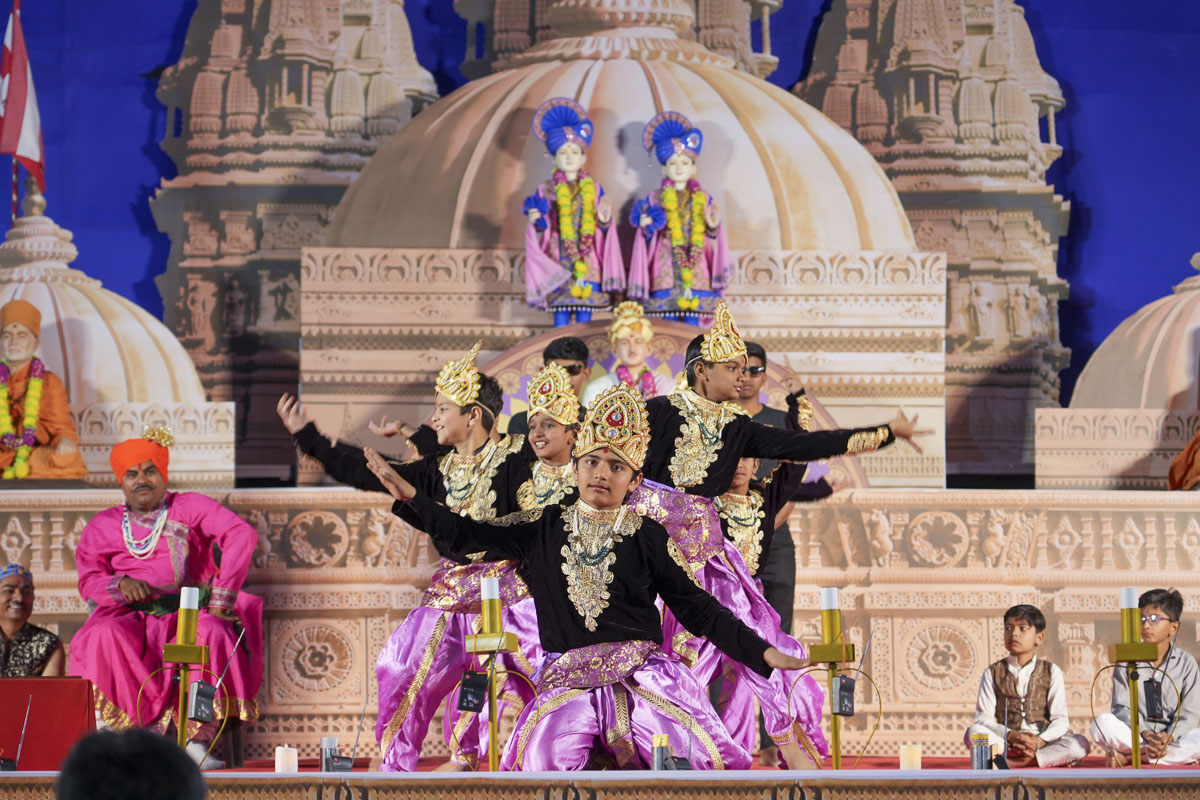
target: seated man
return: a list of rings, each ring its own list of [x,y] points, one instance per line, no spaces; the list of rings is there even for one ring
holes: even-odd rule
[[[1191,764],[1200,759],[1200,698],[1199,671],[1194,656],[1173,645],[1183,609],[1183,597],[1177,590],[1155,589],[1143,593],[1139,599],[1142,641],[1157,644],[1158,656],[1154,664],[1138,664],[1138,683],[1142,760],[1161,765]],[[1110,765],[1121,766],[1128,762],[1132,744],[1129,678],[1123,664],[1113,671],[1111,712],[1098,715],[1090,730],[1094,741],[1108,752]],[[1146,704],[1147,684],[1153,680],[1161,697],[1161,712],[1155,716]]]
[[[1008,764],[1015,767],[1056,767],[1074,764],[1088,754],[1090,744],[1086,738],[1070,731],[1063,674],[1058,666],[1037,656],[1036,650],[1044,641],[1046,622],[1041,610],[1031,605],[1023,604],[1008,608],[1003,618],[1005,647],[1010,656],[992,664],[982,675],[974,722],[967,730],[964,738],[969,747],[973,734],[986,734],[992,747],[1007,751]]]
[[[54,374],[46,370],[43,362],[34,355],[39,345],[41,314],[34,306],[23,300],[13,300],[0,307],[0,349],[4,358],[0,368],[0,466],[3,478],[78,479],[86,476],[87,470],[78,451],[78,438],[69,411],[67,394],[62,381]]]
[[[145,725],[166,730],[174,719],[178,695],[169,670],[150,675],[163,665],[163,645],[175,638],[181,586],[199,586],[202,592],[197,641],[210,647],[209,669],[218,675],[230,664],[215,703],[216,716],[253,721],[259,715],[255,698],[263,676],[262,600],[241,591],[257,541],[256,529],[206,495],[167,492],[170,431],[150,428],[141,439],[130,439],[115,447],[109,459],[127,504],[98,513],[82,531],[76,554],[80,595],[98,606],[71,642],[70,671],[94,682],[99,720],[116,729]],[[202,728],[193,721],[189,751],[199,762],[216,729],[215,722]],[[240,625],[245,627],[245,641],[234,651]],[[214,545],[220,549],[220,568],[215,562]]]
[[[0,570],[0,677],[25,677],[34,676],[57,677],[65,674],[66,658],[62,643],[56,634],[28,623],[34,604],[34,587],[31,572],[18,564],[9,564]]]

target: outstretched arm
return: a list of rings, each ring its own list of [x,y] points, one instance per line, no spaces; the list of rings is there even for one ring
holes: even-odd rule
[[[709,594],[697,585],[692,578],[668,553],[668,536],[658,524],[644,524],[639,536],[645,536],[648,541],[649,553],[657,592],[687,630],[708,639],[728,656],[741,662],[763,676],[769,676],[772,669],[802,669],[808,666],[808,662],[783,653],[766,642]]]
[[[374,450],[368,448],[364,451],[368,466],[373,472],[382,486],[395,498],[397,508],[402,504],[420,518],[424,530],[434,541],[440,552],[463,560],[468,554],[483,553],[482,560],[489,561],[524,558],[530,544],[537,535],[541,509],[535,514],[518,513],[493,522],[480,522],[458,515],[421,493]]]

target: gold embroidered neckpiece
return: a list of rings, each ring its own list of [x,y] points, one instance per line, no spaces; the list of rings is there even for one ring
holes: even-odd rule
[[[560,466],[549,466],[539,460],[534,465],[531,479],[520,486],[517,493],[517,502],[521,509],[542,508],[559,503],[570,488],[576,485],[573,466],[570,461]]]
[[[610,596],[607,587],[614,578],[611,568],[616,560],[615,546],[641,528],[642,517],[624,505],[617,509],[597,509],[580,500],[563,510],[562,517],[568,541],[560,550],[563,559],[562,570],[567,579],[568,596],[589,631],[596,631],[596,618],[608,607]]]
[[[672,392],[668,397],[669,401],[680,413],[684,420],[674,444],[674,452],[669,467],[673,483],[676,488],[684,488],[698,485],[706,479],[709,467],[717,458],[723,443],[722,434],[726,425],[739,414],[746,415],[745,411],[733,403],[717,403],[702,397],[689,387]]]
[[[759,492],[751,491],[745,495],[727,493],[715,499],[714,504],[719,516],[724,520],[730,537],[741,554],[751,574],[755,574],[758,570],[761,557],[761,546],[764,533],[762,525],[765,517],[763,506],[764,498]]]

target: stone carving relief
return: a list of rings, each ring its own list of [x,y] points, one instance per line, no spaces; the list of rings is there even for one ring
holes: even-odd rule
[[[1058,304],[1068,288],[1056,272],[1058,239],[1066,233],[1069,205],[1046,184],[1045,171],[1063,152],[1055,140],[1055,115],[1065,104],[1061,88],[1039,63],[1023,8],[1010,0],[985,0],[965,5],[957,0],[921,4],[888,0],[857,0],[833,3],[820,22],[809,75],[793,90],[859,139],[894,182],[921,249],[948,254],[948,304],[946,349],[948,468],[951,473],[1027,475],[1033,473],[1035,409],[1058,404],[1058,373],[1070,360],[1058,333]],[[1038,124],[1045,116],[1048,141],[1042,141]]]
[[[162,147],[176,164],[178,175],[165,181],[150,204],[158,227],[174,242],[170,259],[158,283],[165,302],[165,321],[187,347],[210,397],[234,401],[237,409],[237,469],[243,478],[289,480],[295,469],[295,453],[272,418],[274,398],[297,387],[299,315],[299,248],[317,244],[342,194],[380,144],[438,97],[432,76],[417,63],[404,7],[389,0],[361,0],[339,4],[262,0],[249,13],[245,2],[199,3],[191,19],[182,60],[164,69],[156,95],[166,108],[167,123]]]

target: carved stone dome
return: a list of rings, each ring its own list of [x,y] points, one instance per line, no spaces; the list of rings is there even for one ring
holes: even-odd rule
[[[39,358],[64,381],[73,408],[102,404],[146,403],[167,404],[204,404],[207,400],[192,361],[173,333],[160,321],[135,304],[101,286],[100,282],[68,266],[78,255],[71,233],[43,214],[46,200],[36,193],[25,197],[25,215],[17,219],[0,248],[0,304],[19,297],[35,305],[42,314]]]
[[[1123,321],[1099,346],[1088,361],[1079,378],[1070,404],[1072,408],[1139,408],[1195,411],[1200,405],[1200,275],[1194,275],[1174,287],[1174,293],[1145,306]],[[1193,267],[1200,271],[1200,252],[1190,260]]]
[[[674,0],[636,3],[601,0],[562,0],[551,7],[559,30],[517,59],[519,66],[473,81],[426,109],[379,149],[343,197],[329,229],[326,245],[338,247],[522,249],[524,229],[520,200],[551,175],[552,166],[542,143],[529,130],[534,112],[543,101],[556,96],[575,97],[588,111],[597,131],[585,167],[602,183],[620,221],[626,221],[633,200],[657,187],[662,178],[660,164],[641,148],[642,126],[666,108],[684,113],[705,134],[698,178],[720,203],[734,250],[916,250],[910,225],[893,186],[872,157],[851,134],[794,95],[732,66],[732,61],[676,34],[692,22],[691,4]]]

